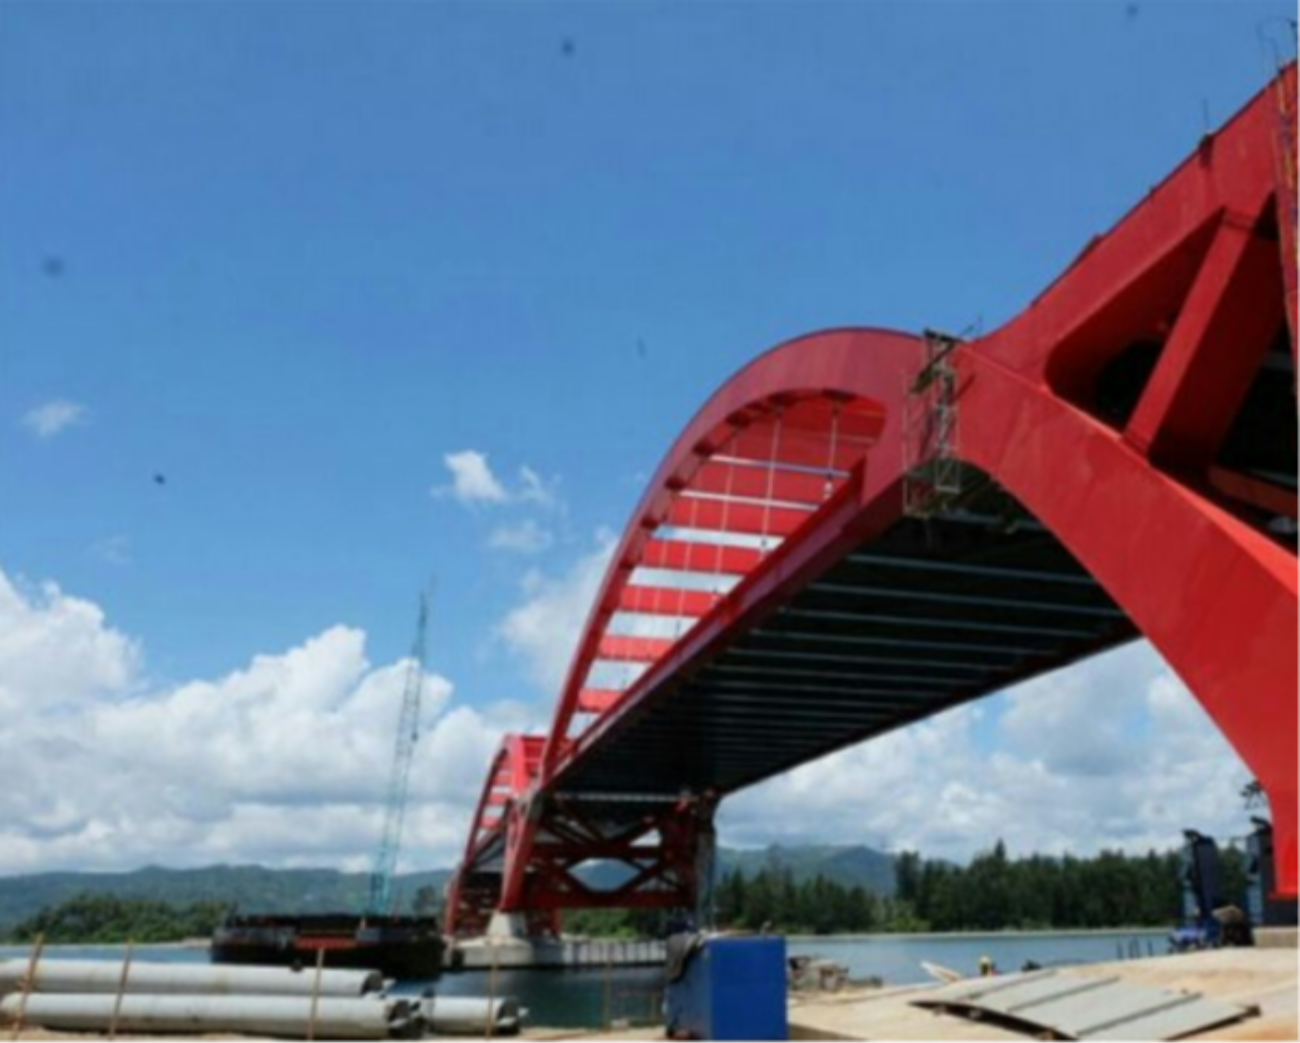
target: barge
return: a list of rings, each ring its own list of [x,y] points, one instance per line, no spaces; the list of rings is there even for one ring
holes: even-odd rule
[[[292,915],[276,914],[231,915],[214,931],[209,952],[212,963],[275,965],[314,967],[322,952],[324,967],[373,969],[388,977],[402,979],[426,979],[438,976],[443,968],[445,946],[436,917],[391,915],[386,916],[329,913]]]

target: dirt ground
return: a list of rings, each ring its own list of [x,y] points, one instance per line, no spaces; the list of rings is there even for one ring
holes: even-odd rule
[[[597,1030],[567,1029],[543,1029],[539,1027],[514,1036],[497,1036],[503,1040],[519,1039],[523,1043],[563,1043],[573,1039],[581,1039],[583,1043],[655,1043],[664,1038],[658,1029],[628,1029],[607,1033]],[[117,1043],[286,1043],[283,1039],[258,1035],[236,1035],[228,1033],[213,1033],[206,1035],[132,1035],[118,1032]],[[48,1030],[31,1027],[18,1032],[18,1043],[93,1043],[108,1042],[108,1033],[54,1033]],[[13,1026],[0,1026],[0,1043],[8,1043]],[[479,1036],[442,1036],[446,1039],[471,1040]],[[424,1036],[431,1040],[435,1036]]]
[[[1129,982],[1163,989],[1195,991],[1213,999],[1259,1008],[1259,1014],[1232,1025],[1190,1038],[1211,1041],[1300,1040],[1297,985],[1299,963],[1296,949],[1236,949],[1072,967],[1072,973],[1099,976],[1117,975]],[[791,1040],[1028,1040],[1034,1037],[1012,1029],[913,1006],[910,1001],[931,987],[923,985],[883,989],[853,988],[833,993],[804,993],[792,995],[789,1010]],[[536,1026],[513,1038],[537,1041],[578,1040],[663,1040],[662,1029],[649,1028],[586,1032]],[[17,1036],[21,1041],[106,1040],[105,1034],[57,1032],[28,1026]],[[254,1037],[225,1034],[148,1037],[154,1039],[245,1041]],[[12,1027],[0,1025],[0,1040],[9,1037]]]

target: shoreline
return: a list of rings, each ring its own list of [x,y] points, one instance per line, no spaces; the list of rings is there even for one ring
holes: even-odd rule
[[[1171,927],[1135,927],[1056,929],[1017,929],[982,931],[843,933],[811,934],[793,933],[783,935],[788,941],[796,943],[830,943],[917,940],[1004,939],[1047,937],[1166,936]],[[169,950],[200,950],[209,948],[209,938],[193,938],[178,941],[134,943],[136,949]],[[89,942],[47,942],[43,949],[50,951],[91,948],[110,950],[114,949],[125,950],[127,942]],[[0,960],[5,950],[29,952],[34,942],[0,942]],[[604,938],[593,936],[583,939],[597,942],[614,941],[644,941],[649,939]]]
[[[48,942],[44,944],[43,951],[75,948],[120,949],[124,950],[131,943],[135,949],[195,950],[208,948],[211,941],[205,937],[166,942],[98,942],[94,941],[80,942]],[[34,946],[35,942],[14,942],[2,941],[0,945],[0,950],[29,950]]]
[[[785,934],[787,940],[800,942],[825,940],[838,941],[859,941],[913,939],[955,939],[1037,937],[1045,936],[1060,937],[1085,937],[1115,935],[1167,935],[1171,927],[1144,927],[1075,928],[1071,929],[1018,929],[970,931],[924,932],[836,933],[824,934]]]

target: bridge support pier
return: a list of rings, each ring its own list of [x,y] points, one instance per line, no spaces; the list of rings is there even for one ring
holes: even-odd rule
[[[525,914],[518,912],[506,912],[498,910],[493,912],[490,918],[487,930],[486,937],[495,940],[523,940],[529,937],[529,926]]]

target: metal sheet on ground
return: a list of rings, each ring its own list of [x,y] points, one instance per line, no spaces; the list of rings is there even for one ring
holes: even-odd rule
[[[1128,983],[1115,978],[1093,978],[1048,970],[953,983],[912,1001],[916,1006],[937,1007],[953,1012],[1003,1018],[1068,1039],[1091,1040],[1147,1039],[1170,1040],[1256,1015],[1258,1009],[1212,1000],[1194,992],[1165,990]]]

